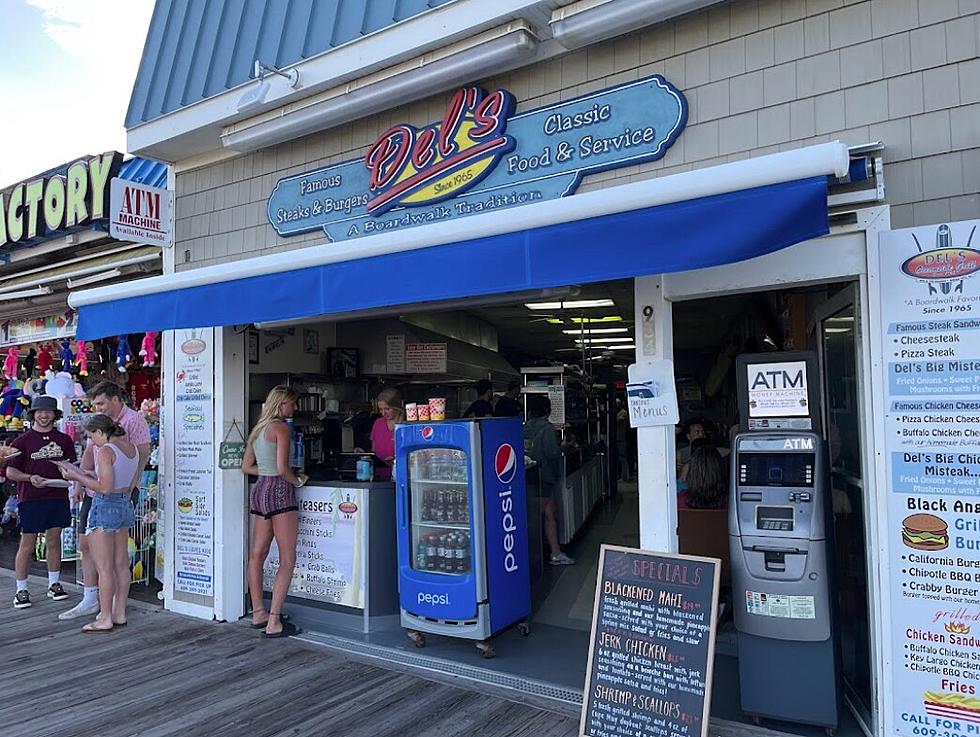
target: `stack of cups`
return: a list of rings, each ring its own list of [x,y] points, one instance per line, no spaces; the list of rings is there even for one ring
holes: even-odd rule
[[[419,421],[418,405],[415,403],[406,403],[405,406],[406,421],[410,422]]]
[[[428,401],[429,412],[432,421],[440,421],[445,420],[446,412],[446,398],[430,398]]]
[[[430,415],[429,406],[427,403],[417,404],[417,417],[418,421],[426,422],[430,421]]]

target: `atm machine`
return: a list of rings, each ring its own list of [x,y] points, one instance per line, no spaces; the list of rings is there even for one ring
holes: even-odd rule
[[[769,353],[738,356],[736,363],[738,393],[743,431],[732,440],[732,495],[729,520],[735,625],[737,633],[742,711],[757,721],[764,717],[822,726],[831,735],[838,725],[840,697],[837,642],[834,630],[832,572],[833,553],[828,451],[821,433],[819,390],[816,356],[811,353]]]

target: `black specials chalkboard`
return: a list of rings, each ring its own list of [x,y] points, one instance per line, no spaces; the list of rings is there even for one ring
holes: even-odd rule
[[[604,545],[601,550],[580,733],[587,737],[706,737],[712,677],[721,561]]]

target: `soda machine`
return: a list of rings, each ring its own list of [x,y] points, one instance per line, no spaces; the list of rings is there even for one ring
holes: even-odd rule
[[[395,433],[399,584],[401,623],[417,646],[425,646],[425,632],[473,640],[486,658],[494,655],[491,637],[516,623],[524,636],[529,632],[527,618],[531,608],[522,424],[519,418],[486,418],[480,419],[397,425]]]

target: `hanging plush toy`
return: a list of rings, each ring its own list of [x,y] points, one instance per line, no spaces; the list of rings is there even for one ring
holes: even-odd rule
[[[143,359],[144,366],[151,367],[155,365],[157,357],[155,344],[156,336],[156,332],[147,331],[144,336],[139,354]]]
[[[87,346],[84,341],[78,340],[75,347],[76,350],[75,363],[78,368],[78,376],[83,377],[88,376],[88,363]]]
[[[96,351],[97,359],[100,365],[100,374],[106,375],[114,360],[113,349],[107,338],[96,343]]]
[[[69,340],[64,338],[61,342],[61,350],[59,356],[62,371],[71,372],[74,366],[75,357],[71,350]]]
[[[23,429],[23,421],[22,416],[29,403],[24,392],[24,382],[16,380],[10,380],[0,394],[0,429],[19,431]]]
[[[132,359],[129,348],[127,335],[121,335],[117,337],[116,358],[116,362],[117,368],[120,373],[125,373],[127,365]]]
[[[4,374],[7,379],[17,379],[18,373],[19,347],[11,346],[9,349],[3,364],[3,368]]]
[[[34,371],[37,364],[37,356],[38,358],[37,350],[32,346],[28,351],[24,361],[25,374],[28,381],[32,380],[34,375]]]
[[[52,368],[53,362],[50,343],[45,343],[40,345],[40,347],[37,358],[37,367],[41,376],[43,376]]]

